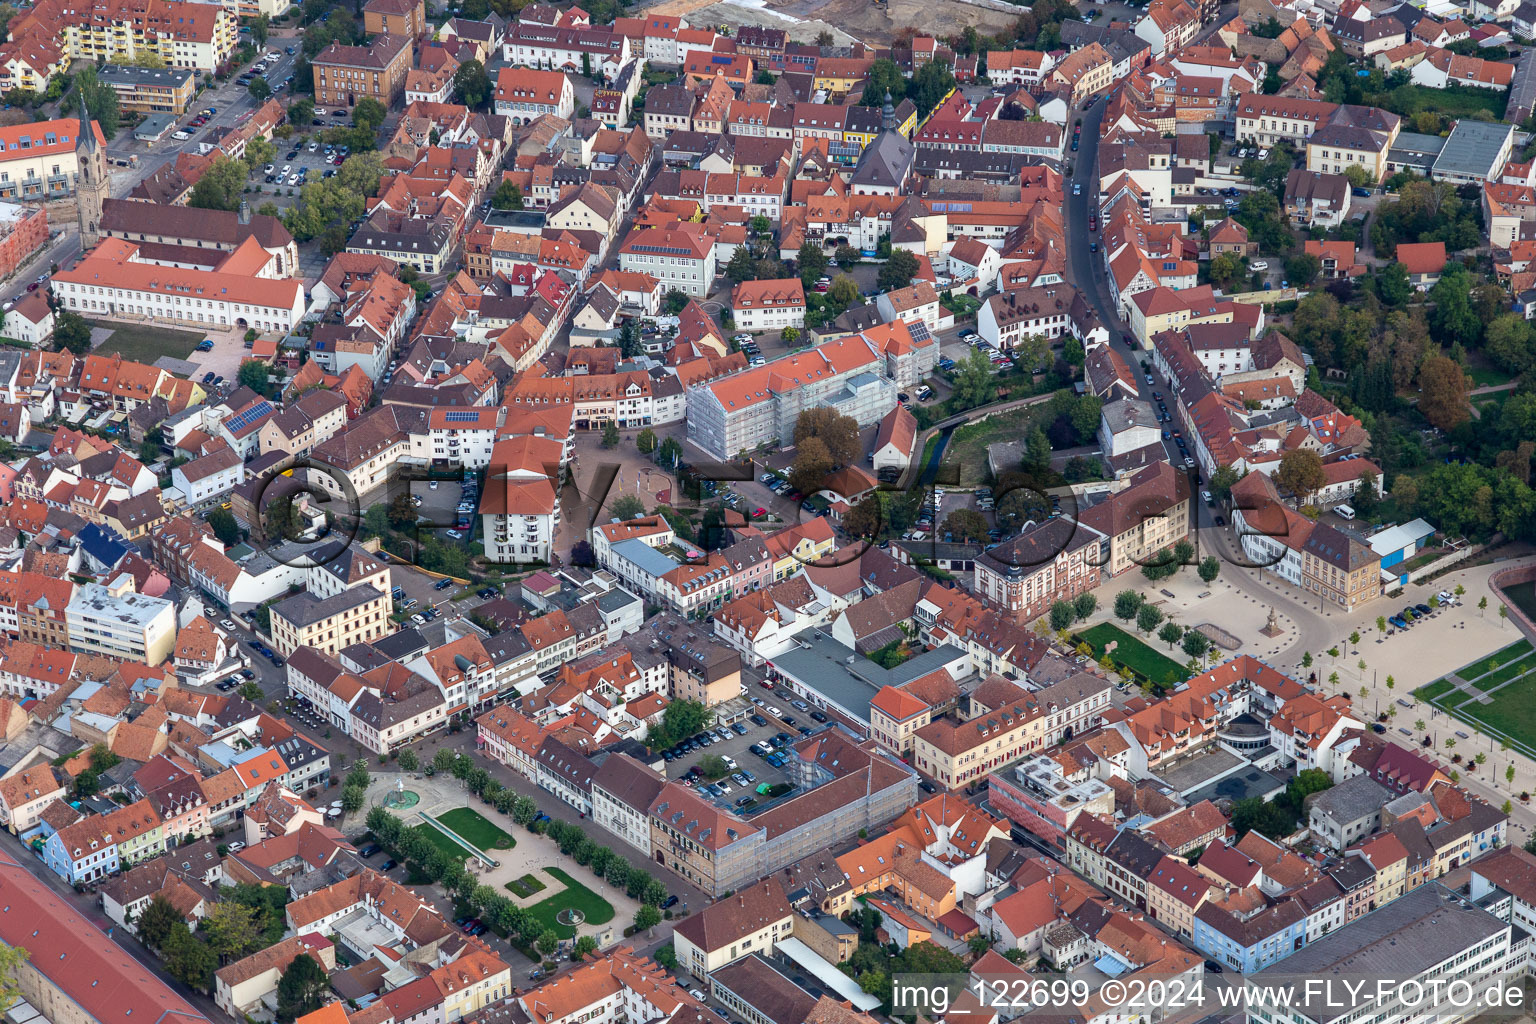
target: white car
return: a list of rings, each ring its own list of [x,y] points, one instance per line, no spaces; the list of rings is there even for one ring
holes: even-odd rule
[[[1080,183],[1074,183],[1073,188],[1073,195],[1081,195],[1082,191],[1082,187]]]
[[[191,135],[187,132],[183,130],[179,130],[172,134],[172,138],[178,141],[185,141],[191,138]]]
[[[1268,261],[1260,260],[1249,262],[1249,269],[1257,271],[1265,271],[1269,269]]]
[[[769,705],[766,709],[770,714],[776,717],[782,717],[783,712],[779,707]]]

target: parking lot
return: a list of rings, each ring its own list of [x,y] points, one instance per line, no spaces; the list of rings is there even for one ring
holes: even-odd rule
[[[262,169],[262,179],[257,190],[267,194],[279,194],[299,187],[308,180],[317,180],[333,174],[346,155],[343,149],[328,150],[326,145],[316,140],[293,139],[288,142],[289,150],[279,149],[272,161]],[[344,125],[349,122],[343,117],[336,125]]]
[[[787,790],[772,797],[757,795],[758,786],[793,785],[793,779],[777,762],[784,756],[775,752],[821,724],[801,702],[793,702],[789,695],[764,689],[761,696],[751,695],[750,715],[732,726],[717,726],[666,752],[668,777],[694,787],[705,799],[747,817],[792,794]],[[704,759],[712,755],[726,758],[732,772],[711,785],[693,769],[700,768]]]

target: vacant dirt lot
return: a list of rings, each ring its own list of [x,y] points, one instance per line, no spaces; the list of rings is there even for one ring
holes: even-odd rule
[[[722,26],[759,25],[787,30],[792,40],[812,43],[823,28],[833,31],[835,37],[850,37],[872,45],[888,45],[902,27],[913,26],[928,32],[938,31],[945,36],[957,33],[968,25],[987,35],[1012,28],[1017,16],[1011,13],[993,10],[957,0],[890,0],[884,5],[865,0],[753,0],[710,3],[705,0],[664,0],[645,9],[653,13],[685,15],[692,24]]]

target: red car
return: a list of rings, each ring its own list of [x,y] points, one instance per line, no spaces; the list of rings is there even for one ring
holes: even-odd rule
[[[760,507],[753,510],[753,518],[764,518],[767,514],[767,509]]]

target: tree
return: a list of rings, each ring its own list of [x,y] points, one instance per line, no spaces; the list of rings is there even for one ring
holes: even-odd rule
[[[271,161],[277,151],[274,144],[258,135],[251,138],[247,143],[243,159],[250,173],[255,173],[256,169]]]
[[[941,61],[934,60],[923,65],[912,77],[908,91],[916,106],[919,119],[926,118],[933,110],[955,86],[955,79],[948,65]]]
[[[891,98],[893,103],[899,103],[906,93],[908,84],[899,67],[892,61],[885,59],[878,59],[873,62],[868,72],[860,101],[860,105],[878,108],[883,106],[887,93]],[[831,45],[831,39],[824,45]]]
[[[315,106],[313,100],[307,97],[298,97],[288,107],[286,117],[290,125],[307,125],[313,120]]]
[[[1208,584],[1212,583],[1220,573],[1220,565],[1218,560],[1213,554],[1203,559],[1197,566],[1197,572],[1201,580]]]
[[[387,110],[381,102],[371,97],[364,97],[357,102],[352,111],[352,122],[354,126],[376,136],[379,129],[382,125],[387,116]]]
[[[576,938],[570,957],[572,961],[581,961],[587,956],[597,951],[596,939],[590,935],[583,935]]]
[[[836,247],[835,256],[839,264],[844,268],[850,268],[859,264],[862,259],[862,251],[846,243]]]
[[[790,483],[794,489],[804,495],[808,496],[820,490],[827,474],[831,472],[836,464],[824,440],[818,436],[809,436],[797,445],[797,452],[788,477]]]
[[[636,446],[638,451],[643,454],[649,454],[655,450],[657,443],[657,439],[654,432],[650,427],[646,427],[636,436]]]
[[[623,320],[619,329],[618,346],[621,356],[625,359],[631,359],[641,354],[644,346],[643,340],[637,320],[631,317]]]
[[[1371,515],[1380,505],[1380,498],[1375,474],[1369,470],[1363,470],[1359,478],[1359,482],[1351,499],[1351,504],[1358,515],[1367,516]]]
[[[436,772],[449,772],[459,758],[454,751],[446,748],[441,748],[435,754],[433,760],[433,767]]]
[[[707,754],[698,762],[701,773],[707,778],[712,780],[721,778],[731,771],[721,755]]]
[[[1224,288],[1231,284],[1243,271],[1243,264],[1237,255],[1233,253],[1223,253],[1215,256],[1209,261],[1207,272],[1211,282]]]
[[[1414,292],[1405,266],[1399,262],[1394,262],[1377,273],[1374,279],[1376,292],[1381,301],[1390,306],[1399,307],[1407,303]]]
[[[1218,467],[1211,475],[1208,486],[1213,498],[1219,502],[1225,502],[1230,499],[1231,489],[1239,478],[1238,474],[1231,466],[1223,465]]]
[[[343,788],[341,800],[343,810],[348,813],[353,813],[362,807],[365,797],[365,790],[361,787],[349,785]]]
[[[627,521],[645,516],[644,504],[637,495],[621,494],[608,503],[611,516],[622,521]]]
[[[415,751],[407,748],[400,750],[397,759],[398,765],[403,771],[410,772],[415,772],[419,770],[420,766],[419,757]]]
[[[803,285],[807,289],[811,288],[822,275],[827,267],[827,257],[822,247],[815,242],[807,241],[801,247],[798,254],[797,260]]]
[[[106,140],[114,139],[121,121],[117,92],[110,86],[100,82],[94,65],[88,64],[76,75],[75,85],[84,101],[89,116],[96,122]]]
[[[511,816],[514,822],[525,827],[538,815],[537,803],[531,798],[526,796],[518,796],[512,805]]]
[[[523,208],[524,200],[520,187],[511,180],[504,178],[498,186],[491,200],[493,207],[498,210],[519,210]]]
[[[247,87],[248,93],[257,104],[263,103],[272,96],[271,84],[263,77],[257,76],[251,80]]]
[[[1072,603],[1077,620],[1086,620],[1097,609],[1097,597],[1090,592],[1078,594]]]
[[[1129,621],[1136,618],[1145,601],[1143,595],[1134,589],[1128,589],[1117,593],[1114,602],[1113,609],[1115,617],[1125,621]]]
[[[192,988],[206,992],[210,988],[214,971],[219,965],[217,956],[208,945],[194,937],[183,922],[179,921],[162,948],[162,956],[167,970],[173,977]]]
[[[827,293],[827,301],[841,310],[846,309],[860,300],[862,296],[857,282],[849,275],[840,273],[833,280]]]
[[[904,249],[895,249],[878,273],[878,286],[883,291],[893,291],[907,287],[920,268],[919,262],[914,254]]]
[[[787,326],[781,329],[781,342],[787,346],[793,346],[800,337],[800,330],[793,326]]]
[[[207,517],[207,522],[220,542],[228,546],[232,546],[240,542],[241,530],[233,515],[226,509],[218,508],[211,511]]]
[[[878,538],[883,532],[885,524],[884,506],[878,493],[871,493],[860,500],[843,516],[842,529],[851,536],[872,540]]]
[[[958,508],[948,514],[944,520],[943,529],[946,533],[952,534],[956,541],[978,540],[986,537],[989,527],[984,517],[974,509],[966,508]]]
[[[649,931],[658,925],[662,918],[660,911],[655,906],[648,904],[642,904],[636,914],[634,922],[636,929],[640,931]]]
[[[540,932],[534,944],[537,950],[546,957],[552,954],[559,946],[559,935],[551,928],[546,928]]]
[[[198,208],[229,211],[238,209],[248,175],[248,169],[244,163],[219,153],[194,186],[188,202],[189,206]]]
[[[1280,489],[1296,496],[1300,502],[1327,484],[1320,455],[1310,449],[1298,448],[1284,454],[1274,475],[1275,482]]]
[[[1144,604],[1138,611],[1136,617],[1137,628],[1141,633],[1148,634],[1160,624],[1164,617],[1164,613],[1154,605]]]
[[[1321,262],[1317,256],[1307,253],[1302,253],[1289,257],[1284,264],[1286,278],[1292,286],[1303,286],[1310,285],[1316,278],[1321,268]]]
[[[203,919],[199,927],[206,934],[208,947],[221,963],[228,963],[241,958],[257,948],[262,935],[257,927],[254,912],[248,907],[238,903],[225,901],[215,904]]]
[[[675,745],[683,740],[695,735],[714,721],[714,715],[702,703],[687,699],[673,700],[664,711],[661,725],[651,730],[645,742],[654,750],[661,750]],[[620,885],[614,879],[610,872],[609,880],[611,884]]]
[[[290,1024],[299,1017],[317,1010],[323,1003],[330,986],[325,970],[313,956],[307,953],[302,953],[294,958],[282,974],[278,983],[276,1017],[279,1024]]]
[[[492,93],[492,83],[482,63],[478,60],[470,59],[461,64],[454,74],[454,94],[458,102],[473,110],[483,105]]]
[[[1075,610],[1071,602],[1064,600],[1057,600],[1052,605],[1049,612],[1049,619],[1052,629],[1059,632],[1068,628],[1075,619]]]
[[[812,438],[819,439],[825,446],[828,454],[836,466],[850,465],[858,461],[863,451],[857,421],[831,407],[819,406],[802,411],[797,417],[792,441],[798,448]]]
[[[1470,379],[1456,362],[1446,356],[1431,356],[1420,365],[1419,378],[1421,393],[1418,404],[1419,410],[1432,426],[1449,431],[1459,426],[1470,418],[1470,408],[1468,398]]]
[[[150,949],[159,951],[169,937],[175,925],[183,920],[181,914],[163,895],[157,894],[139,915],[134,925],[137,935]]]
[[[620,442],[620,437],[618,429],[615,423],[611,420],[604,422],[602,434],[602,445],[606,448],[615,448]]]
[[[737,284],[756,279],[757,275],[757,260],[750,248],[743,245],[736,248],[726,265],[723,274]]]
[[[663,310],[666,315],[676,316],[681,313],[690,300],[686,294],[677,289],[670,289],[663,295]]]
[[[258,359],[244,359],[240,364],[237,374],[238,383],[263,396],[267,396],[269,392],[269,368],[267,364]]]
[[[55,318],[54,338],[59,349],[67,350],[77,355],[84,354],[90,350],[90,327],[80,314],[69,310],[59,310]]]
[[[1164,624],[1159,631],[1158,637],[1172,649],[1173,645],[1181,640],[1183,633],[1183,629],[1177,623],[1170,621]]]
[[[954,372],[954,384],[952,396],[952,406],[958,410],[970,409],[990,402],[996,394],[996,380],[990,359],[979,348],[973,348],[964,360],[958,364]]]
[[[1181,644],[1182,650],[1193,659],[1203,658],[1210,648],[1211,644],[1208,638],[1198,630],[1191,628],[1184,633]]]

